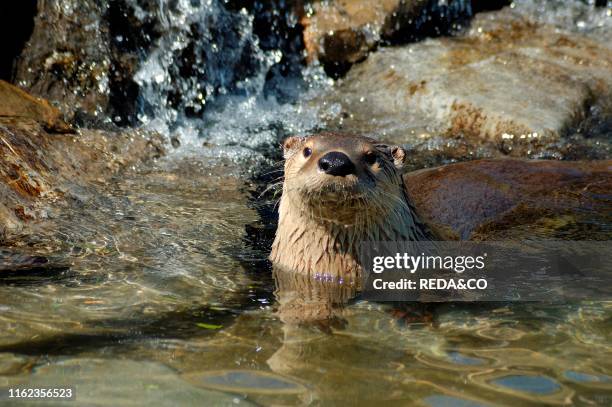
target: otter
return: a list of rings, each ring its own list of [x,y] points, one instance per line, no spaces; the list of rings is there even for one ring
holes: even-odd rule
[[[500,158],[475,160],[406,173],[402,171],[407,155],[401,147],[386,145],[370,138],[349,134],[322,133],[306,137],[290,137],[284,141],[285,176],[279,210],[279,223],[270,257],[275,266],[284,270],[340,281],[346,280],[358,282],[362,270],[359,264],[361,241],[488,240],[558,239],[570,230],[589,227],[588,239],[607,239],[605,228],[594,234],[596,225],[609,218],[612,183],[612,160],[576,161],[537,160]]]
[[[283,153],[285,161],[285,176],[279,208],[279,222],[270,257],[274,265],[283,269],[315,277],[319,275],[336,281],[359,282],[362,270],[359,261],[360,244],[365,241],[408,241],[437,239],[434,231],[421,220],[409,199],[404,184],[401,171],[406,159],[406,153],[401,147],[382,144],[370,138],[349,134],[321,133],[307,137],[288,137],[283,144]]]

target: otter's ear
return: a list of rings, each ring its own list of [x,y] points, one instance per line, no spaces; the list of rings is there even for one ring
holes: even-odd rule
[[[287,159],[293,155],[300,147],[303,143],[305,137],[292,136],[284,139],[282,143],[283,153],[284,158]]]
[[[399,169],[403,168],[405,161],[406,157],[406,153],[404,149],[398,146],[394,146],[390,147],[391,156],[392,156],[395,167]]]

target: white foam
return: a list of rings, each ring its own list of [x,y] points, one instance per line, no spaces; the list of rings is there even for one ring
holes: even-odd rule
[[[167,0],[160,0],[156,17],[163,22],[164,34],[156,43],[134,77],[141,89],[143,112],[138,117],[145,128],[156,131],[168,137],[178,137],[181,142],[181,151],[192,153],[204,143],[214,146],[235,146],[241,149],[255,149],[277,141],[280,133],[301,133],[316,127],[319,123],[316,108],[308,108],[300,101],[293,103],[279,103],[274,96],[264,97],[265,76],[272,65],[280,61],[282,54],[279,50],[263,51],[258,44],[258,38],[253,32],[253,18],[244,9],[236,13],[228,11],[215,0],[196,2],[188,0],[178,0],[172,7]],[[317,89],[328,86],[330,82],[318,67],[305,70],[305,78],[310,90],[304,92],[305,99]],[[184,75],[178,72],[179,56],[186,51],[197,57],[191,66],[192,74]],[[256,69],[245,78],[236,81],[236,71],[243,69],[245,54],[249,60],[248,65]],[[144,19],[152,16],[135,5],[137,18]],[[178,105],[169,103],[170,96],[175,93],[181,94]],[[187,117],[184,112],[190,108],[200,117]],[[197,47],[194,53],[187,47]],[[216,149],[221,155],[226,149]],[[194,41],[194,30],[198,38]]]

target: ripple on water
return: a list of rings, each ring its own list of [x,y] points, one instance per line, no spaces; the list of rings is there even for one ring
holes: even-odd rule
[[[462,365],[468,365],[470,366],[481,365],[486,362],[482,359],[468,356],[458,352],[454,351],[448,353],[448,358],[454,363]]]
[[[609,391],[612,390],[612,376],[606,375],[605,374],[589,373],[571,370],[568,370],[564,372],[563,376],[574,383],[590,388],[597,389],[604,389]]]
[[[504,393],[525,400],[555,404],[567,404],[574,394],[573,390],[565,386],[554,379],[544,374],[535,371],[519,370],[502,369],[495,371],[489,371],[471,374],[469,378],[472,381],[481,386],[499,393]]]
[[[253,370],[227,370],[223,371],[196,372],[183,375],[187,380],[196,385],[203,387],[232,392],[241,393],[274,394],[297,394],[305,392],[306,388],[301,384],[293,380],[277,375],[271,373]]]
[[[490,365],[491,361],[486,359],[468,355],[458,351],[449,351],[441,355],[436,355],[423,353],[416,356],[416,359],[425,364],[432,367],[460,371],[473,371],[481,369],[485,366]]]
[[[0,262],[9,264],[14,275],[3,273],[0,282],[0,297],[6,310],[0,313],[0,346],[17,347],[27,353],[35,352],[32,338],[45,345],[81,335],[103,339],[110,337],[137,337],[153,323],[164,332],[149,332],[153,336],[167,334],[199,333],[203,329],[192,329],[196,322],[227,324],[231,316],[225,321],[208,321],[208,315],[196,315],[212,304],[221,304],[227,308],[238,309],[249,306],[248,291],[262,280],[261,276],[254,281],[237,253],[257,259],[265,256],[244,243],[244,225],[258,220],[256,211],[248,207],[248,194],[243,190],[245,179],[231,174],[235,167],[198,167],[196,160],[169,160],[139,169],[101,190],[88,204],[61,211],[50,225],[42,224],[32,243],[24,241],[23,246],[10,252],[0,252]]]
[[[550,378],[543,376],[514,375],[510,375],[496,379],[490,382],[496,385],[523,392],[532,393],[543,395],[551,394],[557,392],[561,387],[556,381]]]
[[[446,395],[433,395],[425,398],[423,401],[425,404],[434,407],[480,407],[489,406],[488,404],[484,404],[480,402],[475,401]]]
[[[504,340],[513,341],[517,340],[521,338],[525,335],[525,332],[514,328],[508,327],[487,327],[477,331],[477,334],[482,337],[489,339],[498,340]]]

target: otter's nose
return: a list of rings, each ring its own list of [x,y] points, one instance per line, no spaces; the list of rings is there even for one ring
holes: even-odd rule
[[[345,176],[351,174],[355,174],[355,167],[353,163],[347,155],[343,153],[339,152],[329,152],[322,157],[318,162],[318,165],[321,170],[327,174],[335,176]]]

